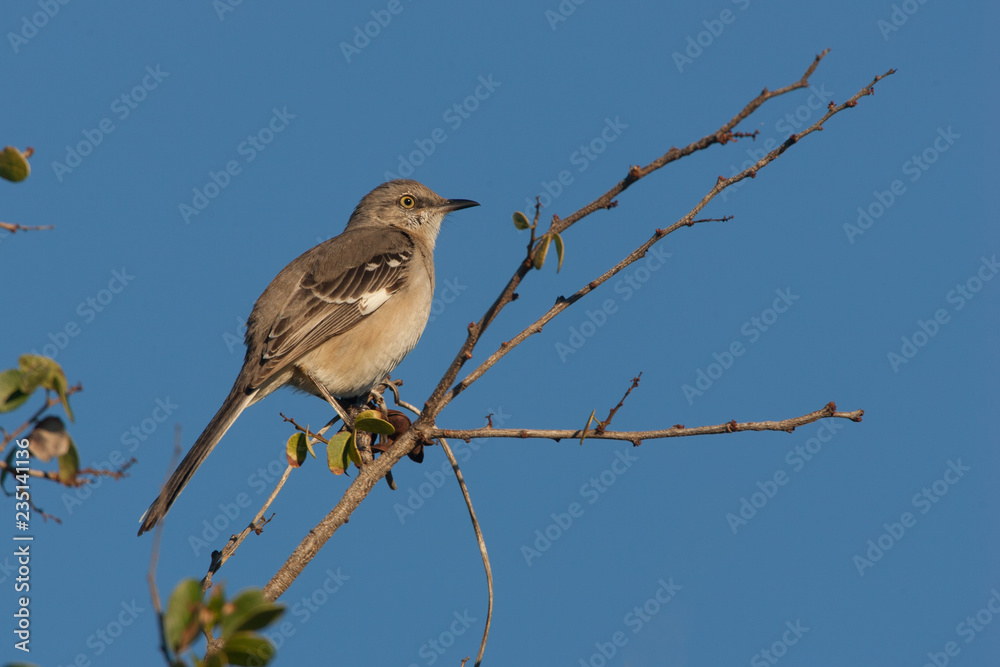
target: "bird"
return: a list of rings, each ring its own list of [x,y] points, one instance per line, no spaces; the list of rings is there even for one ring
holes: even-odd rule
[[[190,479],[245,409],[285,385],[322,397],[328,395],[353,402],[367,396],[415,346],[428,321],[434,292],[434,247],[443,219],[447,213],[480,205],[469,199],[445,199],[414,179],[396,179],[378,185],[360,200],[341,234],[310,249],[282,269],[258,298],[247,321],[245,360],[228,396],[140,520],[139,536],[150,530],[163,519]]]

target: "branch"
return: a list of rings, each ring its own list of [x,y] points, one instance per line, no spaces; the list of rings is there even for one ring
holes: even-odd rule
[[[133,456],[117,470],[88,468],[78,470],[73,478],[65,480],[61,479],[58,471],[48,471],[32,468],[26,472],[29,476],[52,481],[70,488],[79,487],[93,482],[84,476],[89,475],[93,477],[106,476],[118,480],[127,476],[126,471],[138,460]],[[16,468],[9,465],[4,461],[0,461],[0,473],[4,472],[15,473]]]
[[[417,431],[411,428],[377,458],[362,467],[337,504],[307,535],[262,590],[265,597],[273,601],[283,594],[322,547],[349,518],[353,512],[367,496],[382,477],[415,445]]]
[[[864,411],[838,412],[835,403],[831,402],[821,409],[801,416],[778,421],[740,422],[732,421],[715,425],[688,428],[682,425],[676,425],[667,429],[644,431],[615,431],[535,429],[499,429],[487,427],[461,430],[431,427],[424,429],[423,435],[428,438],[449,437],[468,441],[474,438],[536,438],[551,439],[557,442],[564,438],[614,440],[630,441],[636,446],[640,445],[642,440],[703,435],[732,433],[742,431],[777,431],[792,432],[797,428],[826,418],[840,418],[861,422]]]
[[[713,133],[680,149],[672,147],[667,153],[645,167],[632,167],[625,178],[603,195],[564,219],[553,218],[552,230],[558,233],[595,211],[613,207],[615,197],[636,181],[672,162],[717,143],[724,144],[734,139],[732,129],[768,100],[786,93],[809,85],[808,79],[814,72],[820,61],[830,50],[826,50],[815,57],[799,81],[774,91],[764,90],[729,121]],[[478,323],[470,323],[467,338],[453,361],[426,402],[423,414],[432,421],[443,408],[457,393],[446,394],[456,379],[461,368],[472,356],[472,352],[482,335],[504,307],[516,298],[516,289],[532,267],[530,257],[522,262],[499,296],[489,308]]]
[[[766,88],[729,121],[712,134],[706,136],[681,149],[673,147],[665,154],[645,167],[634,166],[629,171],[625,178],[596,200],[567,217],[553,223],[553,231],[562,232],[584,217],[598,210],[613,207],[615,197],[637,181],[668,164],[715,144],[723,145],[737,139],[732,130],[767,101],[797,89],[808,88],[809,78],[830,50],[826,49],[815,57],[800,79],[794,83],[771,92]]]
[[[27,226],[16,223],[12,223],[0,222],[0,228],[11,232],[12,234],[18,231],[24,231],[47,230],[54,229],[54,225]]]
[[[461,389],[449,390],[484,332],[506,304],[516,298],[515,290],[532,266],[529,258],[521,261],[514,275],[478,323],[471,323],[466,341],[426,402],[421,414],[410,429],[396,440],[379,458],[363,466],[334,508],[308,533],[263,589],[264,596],[273,601],[283,594],[322,547],[348,519],[383,476],[424,437],[540,437],[549,438],[580,437],[581,431],[536,431],[487,428],[463,431],[438,429],[433,421],[443,408]],[[784,93],[804,86],[825,52],[816,58],[798,82],[772,92],[765,90],[717,132],[681,150],[673,149],[646,168],[633,167],[626,178],[602,197],[563,220],[553,218],[553,230],[563,230],[595,210],[612,207],[613,197],[647,174],[674,160],[715,143],[725,143],[733,139],[732,128],[767,100]],[[751,177],[803,137],[821,128],[824,122],[843,109],[855,106],[860,96],[872,94],[874,83],[895,71],[891,70],[878,77],[841,106],[830,105],[828,113],[804,132],[794,135],[747,170],[728,179],[720,177],[715,185],[689,213],[666,229],[658,229],[650,240],[602,277],[602,282],[642,256],[652,244],[681,227],[695,225],[697,213],[725,188],[747,177]],[[832,403],[821,410],[801,417],[774,422],[737,422],[687,429],[680,425],[661,431],[587,433],[590,439],[621,439],[638,443],[644,438],[672,437],[752,430],[771,430],[792,431],[796,427],[829,417],[844,418],[860,422],[863,412],[838,413]],[[560,299],[546,321],[601,283],[594,280],[569,299]],[[480,375],[515,345],[507,343],[491,357],[493,361],[475,371]],[[522,333],[525,339],[535,325],[544,323],[541,319]]]
[[[252,531],[259,535],[264,527],[271,519],[264,520],[264,516],[287,480],[294,466],[289,465],[265,502],[248,525],[238,534],[232,535],[222,551],[213,551],[212,558],[208,571],[201,581],[202,590],[206,591],[212,587],[212,580],[214,575],[221,567],[235,552]],[[312,443],[321,442],[328,445],[329,441],[322,436],[340,417],[336,415],[316,433],[298,424],[294,419],[279,413],[284,421],[293,425],[296,430],[304,433],[307,437],[312,439]]]
[[[221,567],[235,552],[252,530],[259,535],[264,527],[271,519],[264,520],[264,515],[289,477],[293,467],[289,464],[271,494],[249,524],[238,534],[232,535],[222,551],[213,551],[211,563],[207,572],[201,583],[203,593],[211,588],[213,576]]]
[[[629,387],[617,405],[610,409],[609,413],[606,419],[598,423],[598,424],[595,430],[599,433],[604,433],[607,427],[611,422],[617,411],[623,407],[625,401],[630,394],[632,390],[638,387],[642,373],[641,371],[637,376],[633,378]]]
[[[873,87],[878,81],[896,72],[891,69],[884,74],[875,77],[873,81],[841,105],[836,106],[831,102],[825,115],[801,133],[792,135],[784,142],[745,170],[729,178],[719,177],[713,187],[687,214],[665,229],[656,229],[653,236],[609,270],[580,289],[568,298],[559,297],[549,310],[509,341],[504,341],[493,354],[446,393],[442,393],[435,404],[438,412],[519,344],[532,335],[541,332],[544,326],[561,312],[633,263],[644,257],[647,251],[661,239],[683,227],[690,227],[697,223],[718,220],[714,219],[695,220],[695,216],[713,199],[724,190],[748,177],[755,178],[756,174],[780,156],[790,147],[806,136],[816,131],[821,131],[825,122],[844,109],[855,107],[861,97],[873,94]],[[472,335],[481,333],[480,325],[469,325],[470,335],[462,349],[469,359],[472,355],[471,350],[479,340]],[[428,402],[428,406],[437,394],[437,390]],[[632,171],[641,172],[642,170],[634,167]],[[557,222],[553,222],[553,228],[557,227]],[[522,265],[519,271],[527,269]],[[425,415],[429,407],[425,407]]]

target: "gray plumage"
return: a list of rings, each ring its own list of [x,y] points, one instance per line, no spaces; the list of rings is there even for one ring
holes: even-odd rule
[[[188,481],[244,409],[286,384],[319,396],[323,396],[310,377],[317,379],[332,396],[349,399],[366,396],[414,347],[428,321],[434,288],[433,250],[443,217],[449,212],[479,205],[471,200],[446,200],[414,180],[394,180],[376,187],[359,202],[341,235],[312,248],[287,265],[272,281],[257,300],[248,320],[245,341],[247,351],[244,364],[226,400],[143,516],[139,535],[151,529],[163,518]]]

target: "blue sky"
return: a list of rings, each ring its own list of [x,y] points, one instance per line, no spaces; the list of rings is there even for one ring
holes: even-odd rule
[[[28,350],[54,354],[72,382],[83,382],[71,430],[86,466],[135,456],[128,478],[76,491],[35,483],[36,500],[64,524],[34,522],[31,655],[17,656],[45,666],[157,664],[157,638],[145,578],[152,541],[134,533],[169,464],[175,423],[188,448],[219,406],[242,362],[239,326],[270,279],[299,253],[340,232],[359,197],[387,178],[406,172],[445,196],[482,202],[449,218],[437,245],[438,301],[420,344],[398,369],[408,401],[420,404],[523,255],[525,238],[509,217],[540,193],[549,197],[546,214],[567,215],[605,191],[627,171],[719,128],[761,90],[795,82],[818,51],[831,48],[806,89],[769,102],[739,127],[760,137],[702,151],[655,173],[567,233],[564,269],[532,273],[482,343],[477,360],[691,208],[715,182],[820,114],[893,66],[899,72],[758,175],[709,204],[703,216],[736,218],[682,230],[531,338],[443,412],[443,427],[505,426],[577,428],[614,405],[638,371],[643,380],[613,421],[617,429],[639,429],[793,417],[835,401],[841,410],[865,409],[864,422],[816,423],[795,431],[624,443],[493,440],[456,444],[492,556],[497,600],[486,664],[631,665],[860,665],[989,664],[1000,648],[996,405],[999,236],[989,191],[996,179],[994,6],[935,2],[653,2],[356,3],[173,2],[160,5],[10,0],[0,11],[5,107],[2,143],[36,148],[29,181],[4,185],[2,221],[56,228],[0,238],[7,281],[0,338],[7,368]],[[484,577],[464,505],[438,448],[420,466],[404,460],[395,470],[398,492],[381,485],[289,590],[277,664],[454,665],[477,650],[486,607]],[[206,571],[210,554],[266,498],[289,432],[278,411],[314,425],[326,420],[329,408],[312,398],[281,391],[244,413],[169,513],[158,572],[161,590]],[[249,539],[216,577],[231,591],[265,584],[302,537],[335,504],[347,482],[312,461],[293,474],[263,535]],[[13,579],[3,569],[0,610],[14,609]],[[27,417],[24,410],[0,419],[8,430]]]

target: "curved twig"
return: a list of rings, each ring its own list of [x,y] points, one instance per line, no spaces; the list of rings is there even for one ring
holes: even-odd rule
[[[465,482],[456,458],[444,437],[437,438],[452,466],[457,480],[466,503],[476,536],[486,575],[488,588],[488,608],[484,631],[474,667],[480,667],[490,631],[494,597],[492,570],[484,538]]]

